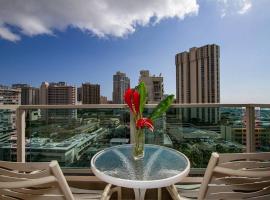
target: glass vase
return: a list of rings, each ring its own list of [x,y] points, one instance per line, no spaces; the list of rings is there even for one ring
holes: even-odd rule
[[[143,158],[144,156],[144,148],[145,138],[144,129],[139,129],[135,128],[135,141],[133,147],[133,156],[134,160],[138,160]]]

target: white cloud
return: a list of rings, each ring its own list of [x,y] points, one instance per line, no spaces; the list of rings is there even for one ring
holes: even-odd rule
[[[5,38],[3,39],[9,40],[14,42],[20,40],[20,36],[17,35],[13,33],[7,28],[0,25],[0,37]]]
[[[229,14],[229,15],[232,14],[238,13],[236,14],[241,14],[241,15],[246,13],[251,9],[252,5],[252,1],[250,0],[218,0],[218,3],[221,8],[221,16],[222,18]]]
[[[238,12],[240,14],[244,14],[251,9],[252,5],[251,1],[247,0],[244,0],[241,8]]]
[[[184,19],[186,15],[193,15],[198,13],[199,6],[195,0],[0,0],[0,37],[12,41],[20,40],[20,34],[31,36],[42,34],[53,34],[55,30],[64,30],[68,27],[73,27],[78,28],[84,31],[92,33],[100,37],[109,36],[122,37],[128,34],[133,33],[138,25],[145,26],[151,22],[158,23],[161,19],[174,18]],[[16,31],[11,31],[10,26],[16,27]]]

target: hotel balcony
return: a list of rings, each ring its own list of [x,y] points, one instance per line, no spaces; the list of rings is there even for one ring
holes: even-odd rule
[[[132,143],[134,139],[130,127],[130,121],[131,117],[128,109],[125,105],[103,104],[91,105],[31,105],[27,106],[5,105],[0,105],[0,160],[26,162],[47,162],[56,159],[60,165],[69,185],[90,189],[101,189],[106,185],[91,173],[90,161],[95,153],[108,147],[121,144]],[[173,104],[163,117],[154,121],[155,127],[154,133],[146,131],[146,136],[145,140],[147,144],[155,144],[172,148],[183,153],[189,158],[191,165],[191,170],[188,176],[180,183],[201,183],[206,168],[212,152],[225,153],[264,152],[270,152],[270,104]],[[146,199],[157,199],[156,188],[146,191]],[[123,199],[133,199],[134,195],[132,190],[125,188],[123,192]],[[169,193],[162,188],[162,199],[170,199]],[[145,110],[145,116],[152,110],[155,105],[149,104]]]

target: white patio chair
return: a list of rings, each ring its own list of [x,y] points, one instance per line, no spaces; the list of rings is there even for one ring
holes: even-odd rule
[[[107,185],[104,190],[87,190],[74,188],[70,188],[65,178],[57,161],[52,161],[49,163],[42,162],[36,163],[26,163],[12,162],[0,161],[0,199],[7,200],[52,200],[77,200],[82,199],[84,200],[89,199],[93,200],[94,199],[109,200],[113,192],[118,192],[118,200],[122,199],[121,198],[121,187],[116,187],[112,188],[111,184]]]
[[[270,200],[270,152],[266,153],[241,153],[223,154],[213,153],[206,169],[202,183],[198,185],[173,185],[167,188],[171,196],[174,200],[179,199],[197,199],[201,200],[208,199],[223,200],[227,199],[232,200],[240,199],[253,200]]]

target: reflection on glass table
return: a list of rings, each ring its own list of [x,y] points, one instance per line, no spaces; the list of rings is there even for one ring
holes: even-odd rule
[[[145,154],[143,159],[139,160],[134,160],[132,154],[132,145],[120,145],[103,150],[99,152],[92,158],[91,163],[93,173],[99,178],[104,181],[119,186],[134,189],[135,197],[136,200],[140,200],[144,199],[146,189],[155,188],[167,187],[180,181],[189,173],[190,167],[190,163],[187,157],[183,154],[175,150],[169,148],[156,145],[145,145]]]

